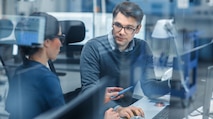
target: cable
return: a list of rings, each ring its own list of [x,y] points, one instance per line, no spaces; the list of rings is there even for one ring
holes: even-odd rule
[[[207,46],[212,44],[213,42],[213,38],[210,42],[205,44],[192,49],[193,50],[190,50],[181,54],[182,55],[184,55],[192,52],[203,48]]]

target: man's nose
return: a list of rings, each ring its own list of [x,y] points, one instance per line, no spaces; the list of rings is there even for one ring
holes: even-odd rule
[[[125,33],[125,28],[123,27],[120,31],[120,33],[125,34],[126,32]]]

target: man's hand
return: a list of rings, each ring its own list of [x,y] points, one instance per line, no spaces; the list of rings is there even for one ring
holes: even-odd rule
[[[109,108],[109,109],[105,111],[104,119],[120,119],[119,115],[115,110],[114,112],[113,108]]]
[[[129,119],[134,116],[140,116],[144,117],[144,113],[142,109],[134,106],[130,106],[126,107],[118,107],[116,111],[118,112],[120,117]]]
[[[117,100],[123,97],[125,95],[118,95],[118,92],[124,89],[120,87],[108,87],[106,88],[105,97],[105,103],[106,103],[112,100]],[[113,96],[116,98],[111,98]]]

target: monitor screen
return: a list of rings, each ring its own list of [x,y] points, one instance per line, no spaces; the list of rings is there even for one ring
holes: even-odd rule
[[[41,46],[43,42],[44,38],[45,28],[45,18],[36,16],[4,16],[0,17],[0,43],[3,44],[14,44],[26,46]]]
[[[65,105],[57,109],[53,110],[51,110],[43,114],[42,114],[35,118],[38,119],[78,119],[102,119],[103,117],[104,112],[102,108],[104,107],[104,99],[106,84],[107,80],[102,80],[99,82],[93,87],[89,89],[87,89],[87,91],[81,94],[80,94],[75,98],[69,102]]]

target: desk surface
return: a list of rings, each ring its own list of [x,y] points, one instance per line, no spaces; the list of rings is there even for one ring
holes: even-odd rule
[[[165,95],[167,96],[162,97],[158,100],[151,100],[146,97],[144,97],[137,101],[133,104],[131,105],[136,106],[142,108],[142,110],[143,110],[145,114],[145,118],[147,119],[151,119],[162,110],[168,105],[169,105],[169,97],[170,99],[169,95]],[[196,119],[200,118],[201,119],[203,117],[202,112],[203,112],[202,108],[204,107],[201,106],[199,107],[195,110],[190,113],[189,114],[187,117],[189,119]],[[165,105],[163,107],[159,107],[155,106],[156,102],[159,102],[160,101],[164,102]],[[212,101],[211,99],[210,113],[213,113],[213,100]],[[213,97],[212,95],[212,100],[213,98]],[[187,118],[182,118],[185,119]]]
[[[146,97],[144,97],[137,101],[133,104],[131,105],[142,108],[142,110],[143,110],[145,114],[145,118],[147,119],[151,119],[163,109],[167,106],[166,105],[169,105],[169,95],[166,95],[162,97],[157,100],[151,100]],[[161,107],[157,106],[156,105],[157,102],[163,102],[164,104],[164,106]]]

